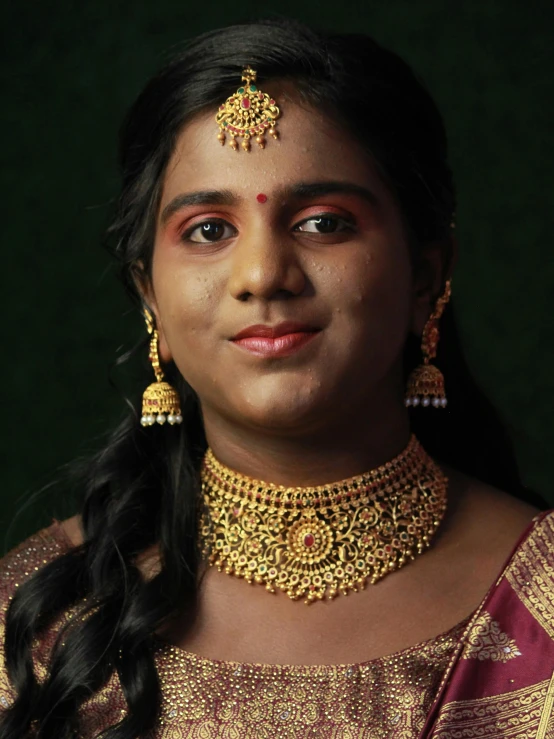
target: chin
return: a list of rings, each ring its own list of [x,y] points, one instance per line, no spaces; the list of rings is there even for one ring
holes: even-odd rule
[[[256,396],[250,395],[244,399],[239,410],[242,422],[261,430],[281,431],[291,433],[301,433],[321,423],[327,403],[327,398],[323,396],[320,388],[305,387],[294,394],[289,387],[268,397],[268,395]]]

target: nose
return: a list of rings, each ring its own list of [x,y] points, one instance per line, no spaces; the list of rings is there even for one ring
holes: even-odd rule
[[[279,236],[270,228],[253,229],[251,233],[243,233],[236,243],[233,251],[229,289],[235,299],[243,301],[253,298],[257,298],[265,300],[298,296],[305,290],[307,280],[293,242],[284,235]]]

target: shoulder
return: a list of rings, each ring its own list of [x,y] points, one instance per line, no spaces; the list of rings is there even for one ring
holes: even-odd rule
[[[554,511],[551,510],[538,515],[518,542],[508,563],[496,584],[508,584],[512,593],[516,595],[519,607],[512,605],[518,623],[529,629],[529,622],[526,616],[531,616],[536,624],[542,627],[550,639],[554,642]],[[541,658],[548,659],[546,652],[541,654]],[[554,653],[550,652],[549,660],[554,659]],[[535,634],[536,644],[539,635]]]
[[[468,594],[463,607],[474,609],[479,603],[503,570],[516,549],[538,524],[545,526],[539,510],[498,489],[466,476],[450,468],[444,468],[450,480],[449,505],[446,517],[435,547],[437,566],[442,572],[443,580],[455,586],[456,591]]]
[[[529,545],[538,541],[542,542],[545,554],[547,553],[554,557],[554,508],[540,514],[534,519],[533,526],[528,537],[522,543],[522,545],[526,543]]]
[[[74,545],[72,540],[66,531],[65,524],[56,521],[51,526],[36,533],[14,548],[0,560],[0,605],[3,611],[6,604],[11,598],[19,586],[45,565],[64,553]]]
[[[66,531],[65,524],[56,521],[51,526],[36,533],[7,553],[0,561],[0,624],[4,623],[6,612],[10,602],[20,586],[29,579],[45,565],[51,562],[69,550],[75,544]]]
[[[534,594],[536,600],[542,602],[542,608],[547,604],[551,612],[552,628],[552,635],[554,639],[554,509],[538,515],[517,544],[504,573],[506,578],[520,597],[532,599]]]
[[[528,533],[540,517],[539,509],[494,487],[449,469],[448,474],[451,485],[452,520],[458,534],[468,550],[477,552],[481,558],[488,556],[501,566],[513,551],[518,542]]]
[[[51,562],[71,548],[74,544],[66,531],[64,524],[55,521],[51,526],[40,531],[33,535],[13,549],[0,560],[0,645],[4,645],[6,616],[11,601],[18,589],[45,565]],[[0,694],[8,691],[4,661],[3,649],[0,649]]]

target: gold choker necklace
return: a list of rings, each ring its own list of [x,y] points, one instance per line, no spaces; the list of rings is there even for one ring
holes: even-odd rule
[[[270,592],[283,591],[292,599],[304,598],[307,603],[363,589],[367,580],[373,583],[412,560],[427,549],[445,513],[448,480],[413,435],[407,448],[393,460],[374,470],[333,484],[307,488],[287,488],[251,479],[223,466],[208,449],[201,472],[203,501],[200,528],[202,551],[208,563],[226,572],[266,586]]]

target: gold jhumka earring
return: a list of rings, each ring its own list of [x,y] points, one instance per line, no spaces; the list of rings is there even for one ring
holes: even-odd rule
[[[439,326],[440,319],[451,296],[451,280],[447,280],[443,295],[438,299],[434,310],[427,322],[423,331],[421,348],[423,356],[423,363],[414,369],[408,380],[405,401],[406,407],[416,407],[420,405],[426,407],[445,408],[448,402],[446,397],[445,390],[444,376],[438,368],[429,362],[437,356],[437,349],[440,337]]]
[[[171,425],[182,423],[182,417],[179,396],[176,390],[168,383],[163,380],[164,374],[161,368],[158,351],[159,334],[155,328],[152,316],[148,310],[144,309],[143,313],[148,333],[151,335],[149,357],[157,381],[149,385],[143,393],[141,425],[145,427],[154,425],[156,423],[163,425],[167,422]]]
[[[276,119],[280,116],[280,110],[273,99],[267,94],[261,91],[256,84],[257,72],[249,67],[242,71],[242,80],[244,84],[220,106],[216,116],[216,122],[219,127],[218,140],[224,146],[227,133],[230,137],[229,144],[234,150],[238,150],[237,137],[243,137],[242,148],[246,151],[250,151],[251,145],[251,138],[255,137],[255,141],[262,150],[266,144],[265,132],[277,139]]]

